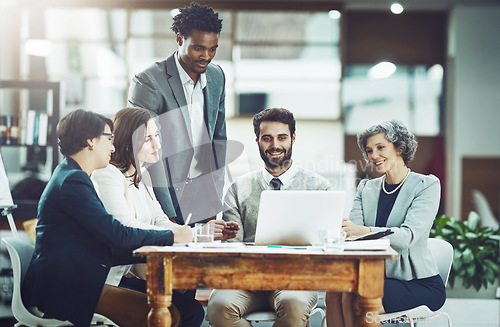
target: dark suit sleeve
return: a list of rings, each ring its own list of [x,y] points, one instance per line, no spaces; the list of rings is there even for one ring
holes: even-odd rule
[[[158,115],[160,114],[160,96],[151,78],[145,72],[141,72],[134,76],[131,83],[129,90],[128,97],[128,102],[130,106],[141,107],[149,110]]]
[[[225,140],[227,138],[226,131],[225,107],[225,76],[222,70],[223,69],[220,69],[221,73],[222,82],[222,90],[219,102],[217,120],[214,133],[214,139],[221,139]]]
[[[143,257],[134,257],[132,252],[130,251],[114,251],[113,253],[113,257],[112,266],[124,265],[140,263],[145,263],[147,258]]]
[[[124,226],[117,220],[107,213],[96,192],[90,179],[83,171],[79,171],[66,179],[61,186],[60,193],[60,205],[63,211],[67,216],[75,221],[79,228],[85,229],[88,233],[107,245],[115,251],[131,251],[143,245],[169,245],[173,244],[173,233],[169,230],[146,230],[133,228]]]
[[[215,161],[217,170],[215,173],[214,179],[216,182],[216,188],[220,198],[222,199],[223,193],[224,180],[226,161],[227,136],[226,131],[225,106],[225,77],[224,73],[220,67],[218,67],[220,71],[221,77],[222,91],[219,100],[217,118],[213,138],[213,149],[215,157]]]
[[[128,105],[143,108],[150,110],[154,115],[159,115],[165,111],[161,104],[162,102],[160,93],[158,90],[157,82],[145,72],[141,72],[134,76],[129,89],[128,98]],[[165,175],[165,171],[164,162],[161,161],[151,166],[148,170],[155,181],[155,185],[161,185],[159,186],[155,186],[154,191],[156,196],[163,210],[168,217],[173,218],[177,215],[176,214],[170,192],[168,188],[168,182]]]

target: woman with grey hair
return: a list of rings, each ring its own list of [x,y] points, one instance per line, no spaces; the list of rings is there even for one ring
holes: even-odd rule
[[[366,160],[383,176],[370,180],[361,180],[348,220],[344,217],[343,228],[349,236],[362,236],[369,233],[390,230],[394,233],[388,236],[392,248],[397,251],[399,256],[397,260],[387,260],[385,268],[384,296],[382,301],[383,307],[380,311],[385,313],[401,311],[426,304],[431,310],[437,310],[444,304],[446,296],[444,284],[439,275],[437,267],[427,245],[430,230],[438,210],[440,199],[440,180],[432,175],[424,175],[413,172],[406,166],[414,157],[418,144],[415,137],[401,122],[392,120],[377,124],[358,134],[358,145]],[[345,326],[354,326],[353,294],[328,292],[326,296],[327,306],[327,323],[328,327]],[[359,317],[364,320],[371,317]]]

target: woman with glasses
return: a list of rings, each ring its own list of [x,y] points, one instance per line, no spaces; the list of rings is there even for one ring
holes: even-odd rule
[[[88,326],[95,312],[106,316],[120,326],[146,326],[149,309],[146,295],[126,288],[105,285],[106,278],[111,267],[118,264],[128,264],[134,262],[131,251],[145,245],[170,245],[174,242],[185,242],[190,240],[192,232],[188,226],[172,230],[148,230],[126,227],[107,212],[101,202],[95,190],[90,177],[95,170],[106,167],[114,151],[112,130],[114,125],[111,120],[89,111],[75,110],[60,120],[56,130],[60,151],[65,157],[64,161],[57,166],[40,199],[38,209],[38,220],[35,249],[22,286],[23,300],[26,307],[36,307],[47,317],[69,321],[78,326]],[[173,325],[177,326],[179,319],[179,313],[172,307]]]

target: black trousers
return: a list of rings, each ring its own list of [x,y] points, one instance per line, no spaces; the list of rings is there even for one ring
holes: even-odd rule
[[[410,309],[422,305],[427,305],[431,310],[436,311],[442,307],[446,299],[446,295],[444,283],[439,275],[426,278],[407,281],[395,279],[386,278],[384,284],[384,292],[383,303],[386,313],[396,312]]]

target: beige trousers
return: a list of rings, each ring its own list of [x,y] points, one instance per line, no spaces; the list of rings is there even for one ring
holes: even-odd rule
[[[224,327],[228,326],[249,327],[253,326],[249,322],[242,318],[246,313],[263,310],[274,310],[276,313],[276,319],[273,325],[275,327],[305,327],[310,316],[310,312],[314,308],[318,301],[318,296],[317,292],[305,291],[255,291],[233,290],[214,290],[209,299],[206,318],[212,327]]]

